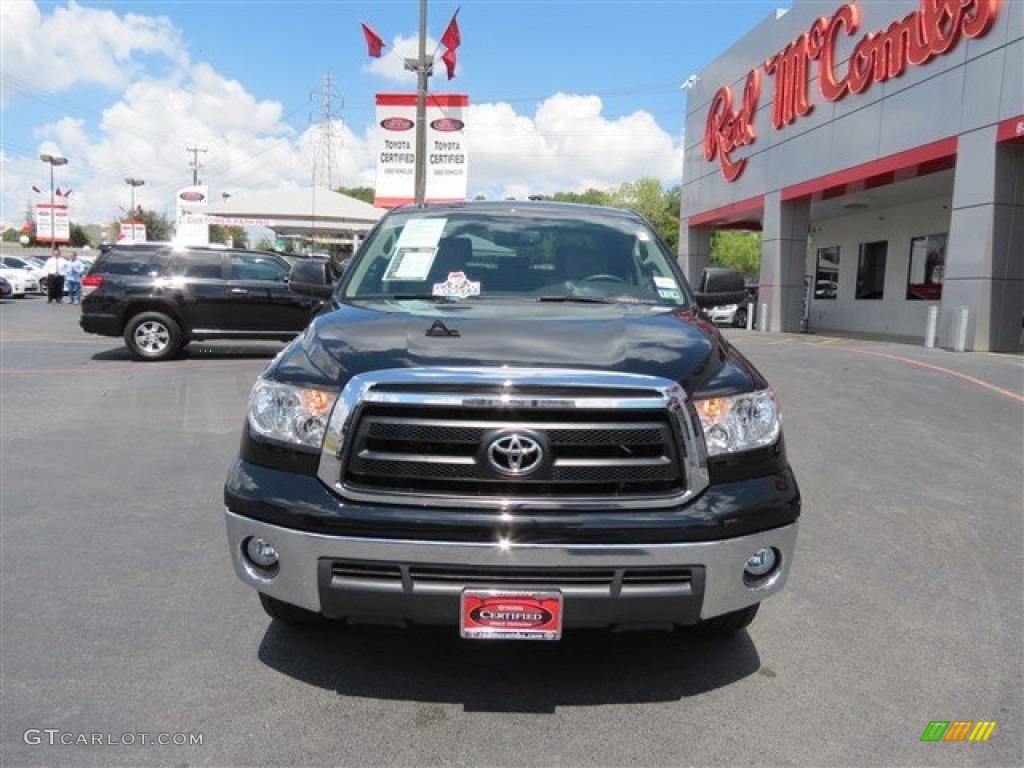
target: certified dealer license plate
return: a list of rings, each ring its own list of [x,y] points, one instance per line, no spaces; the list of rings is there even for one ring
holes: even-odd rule
[[[562,628],[562,594],[559,590],[531,591],[478,589],[466,589],[462,592],[461,605],[461,634],[463,638],[478,639],[511,639],[560,640]]]

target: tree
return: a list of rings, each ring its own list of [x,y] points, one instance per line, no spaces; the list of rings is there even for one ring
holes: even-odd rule
[[[70,223],[70,245],[77,247],[81,247],[91,245],[88,234],[83,226],[77,223]]]
[[[171,240],[174,232],[172,224],[165,216],[158,214],[153,211],[142,209],[141,205],[134,213],[133,219],[140,220],[145,224],[147,241],[164,241]],[[120,234],[120,221],[114,223],[113,230]]]
[[[652,177],[644,177],[635,182],[624,183],[610,195],[610,205],[635,211],[647,218],[659,233],[674,254],[678,241],[679,218],[677,212],[673,216],[673,210],[678,211],[678,188],[674,189],[675,203],[672,198],[673,190],[665,191],[658,180]]]
[[[231,247],[240,248],[246,248],[248,243],[248,236],[246,230],[240,226],[236,226],[226,227],[222,225],[212,224],[209,227],[209,238],[211,243],[223,243]]]
[[[748,281],[757,282],[760,271],[761,251],[761,237],[759,233],[734,230],[717,230],[712,237],[710,263],[720,266],[732,268],[744,273]]]
[[[610,205],[610,192],[589,188],[584,193],[566,192],[555,193],[550,199],[560,202],[570,202],[594,205],[605,206]]]
[[[21,236],[18,230],[14,228],[10,227],[3,232],[2,238],[3,242],[18,242]]]
[[[375,197],[375,189],[368,187],[358,187],[354,188],[340,187],[336,189],[337,192],[363,201],[372,204]]]

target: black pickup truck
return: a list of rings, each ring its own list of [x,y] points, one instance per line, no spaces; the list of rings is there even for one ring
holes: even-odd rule
[[[686,626],[729,632],[748,626],[762,600],[782,589],[792,563],[800,508],[799,488],[786,459],[777,396],[750,362],[724,339],[703,313],[671,254],[650,225],[635,213],[587,206],[513,201],[407,207],[390,212],[375,226],[333,290],[322,264],[301,264],[292,269],[291,289],[329,299],[319,316],[265,369],[252,390],[239,454],[227,477],[225,492],[228,544],[237,575],[256,590],[269,616],[292,623],[331,620],[449,625],[468,638],[558,639],[564,628]]]

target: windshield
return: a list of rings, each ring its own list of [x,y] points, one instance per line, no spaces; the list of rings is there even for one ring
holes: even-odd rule
[[[591,301],[683,306],[690,304],[688,289],[672,266],[672,259],[652,229],[640,219],[583,207],[579,211],[525,206],[520,209],[413,209],[394,212],[385,218],[364,244],[346,279],[341,295],[349,299],[422,299],[447,302],[489,298],[526,299],[533,301]]]

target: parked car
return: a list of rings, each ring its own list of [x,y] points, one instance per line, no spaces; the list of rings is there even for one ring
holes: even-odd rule
[[[25,259],[14,256],[5,255],[0,257],[0,267],[10,269],[21,269],[32,279],[26,282],[26,292],[31,293],[45,293],[45,271],[42,266]]]
[[[289,263],[275,254],[235,249],[192,247],[142,247],[136,245],[110,248],[99,256],[83,280],[81,327],[88,333],[123,337],[130,353],[138,360],[156,361],[171,358],[192,340],[223,338],[289,340],[305,328],[322,301],[290,292],[288,287]]]
[[[749,286],[745,287],[745,297],[742,303],[734,303],[714,306],[707,310],[708,316],[714,323],[738,328],[746,328],[748,323],[748,313],[752,319],[752,323],[756,325],[757,317],[758,286]]]
[[[0,266],[0,276],[4,277],[10,284],[12,288],[12,295],[16,298],[24,298],[28,292],[34,293],[38,291],[38,281],[28,271],[21,268],[9,267]]]
[[[4,278],[0,276],[0,298],[10,298],[13,294],[13,288],[10,282]]]
[[[751,623],[762,601],[782,589],[792,563],[801,501],[786,457],[776,395],[756,368],[706,318],[671,253],[651,225],[636,213],[592,206],[520,201],[418,206],[390,210],[371,232],[333,290],[324,263],[306,259],[292,267],[291,289],[330,300],[308,329],[269,364],[253,387],[238,456],[225,481],[225,507],[230,559],[240,579],[255,590],[270,617],[293,624],[329,619],[447,625],[467,638],[558,639],[564,627],[684,627],[732,633]]]

